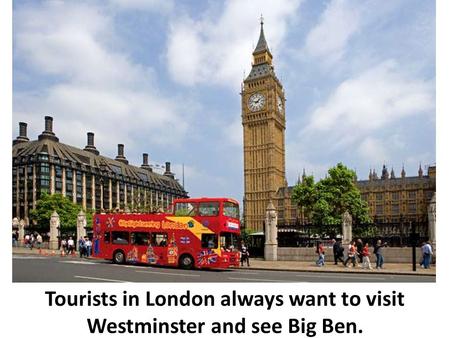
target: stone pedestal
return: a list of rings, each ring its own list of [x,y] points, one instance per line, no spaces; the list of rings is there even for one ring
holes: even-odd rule
[[[25,223],[22,219],[21,221],[18,221],[18,226],[19,234],[18,241],[20,245],[23,245],[24,243],[25,229],[24,231]],[[17,218],[16,219],[17,221]]]
[[[49,249],[52,250],[58,250],[59,243],[58,242],[58,232],[60,225],[60,218],[57,212],[55,211],[54,211],[51,216],[50,221],[50,232]]]
[[[86,220],[86,216],[85,214],[81,209],[77,216],[77,231],[76,244],[77,250],[79,250],[78,243],[78,239],[80,239],[80,237],[85,237],[86,235],[86,227],[87,223]]]
[[[278,247],[277,236],[277,212],[271,200],[268,205],[266,210],[265,229],[265,241],[264,256],[265,260],[272,261],[276,261],[278,257],[277,256]]]
[[[429,239],[435,251],[436,249],[436,194],[435,192],[428,206],[428,235]]]
[[[352,240],[352,217],[347,210],[345,212],[342,216],[342,236],[343,234],[342,243],[344,245],[349,244]]]

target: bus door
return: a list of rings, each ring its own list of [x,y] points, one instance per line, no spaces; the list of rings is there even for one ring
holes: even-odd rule
[[[150,264],[160,265],[165,264],[173,264],[173,253],[168,254],[169,249],[169,241],[167,232],[160,231],[158,232],[152,232],[150,235],[150,245],[146,253],[148,262]]]

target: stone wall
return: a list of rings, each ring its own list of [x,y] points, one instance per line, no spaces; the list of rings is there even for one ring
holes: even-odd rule
[[[317,260],[317,255],[315,252],[315,248],[294,248],[278,247],[278,261],[313,261]],[[412,248],[408,247],[404,247],[400,248],[396,247],[387,247],[383,249],[383,255],[386,263],[412,263]],[[331,247],[327,247],[325,255],[326,257],[326,262],[334,261],[333,255],[333,251]],[[417,264],[421,262],[421,250],[418,246],[416,249]],[[371,246],[370,250],[371,256],[370,255],[371,262],[375,262],[376,257],[373,253],[373,249]],[[347,256],[347,248],[344,254],[345,259]]]

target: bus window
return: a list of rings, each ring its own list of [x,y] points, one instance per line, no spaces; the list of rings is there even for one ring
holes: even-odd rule
[[[217,202],[201,202],[199,205],[199,215],[202,216],[218,216],[219,214],[219,203]]]
[[[192,203],[186,202],[188,203],[176,203],[174,212],[175,216],[195,216],[197,207],[196,203]]]
[[[150,234],[147,232],[132,232],[131,235],[131,244],[148,246],[149,242]]]
[[[237,204],[230,202],[224,202],[223,207],[223,215],[226,216],[237,219],[239,219],[239,207]]]
[[[201,241],[202,248],[216,249],[217,247],[217,235],[213,234],[202,234]]]
[[[109,244],[110,242],[110,232],[108,231],[109,232],[105,232],[104,235],[104,243]]]
[[[220,234],[220,244],[221,248],[232,251],[233,249],[237,248],[237,245],[238,237],[236,234],[227,232],[224,232]]]
[[[157,246],[162,247],[167,246],[167,243],[168,237],[167,233],[152,233],[151,236],[151,245],[153,246]]]
[[[129,233],[124,231],[113,231],[112,234],[112,244],[128,244],[129,242]]]

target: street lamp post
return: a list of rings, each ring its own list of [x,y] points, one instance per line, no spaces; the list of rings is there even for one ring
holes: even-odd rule
[[[411,233],[412,254],[412,270],[415,271],[416,271],[416,244],[417,240],[416,227],[416,222],[414,222],[410,221]]]

